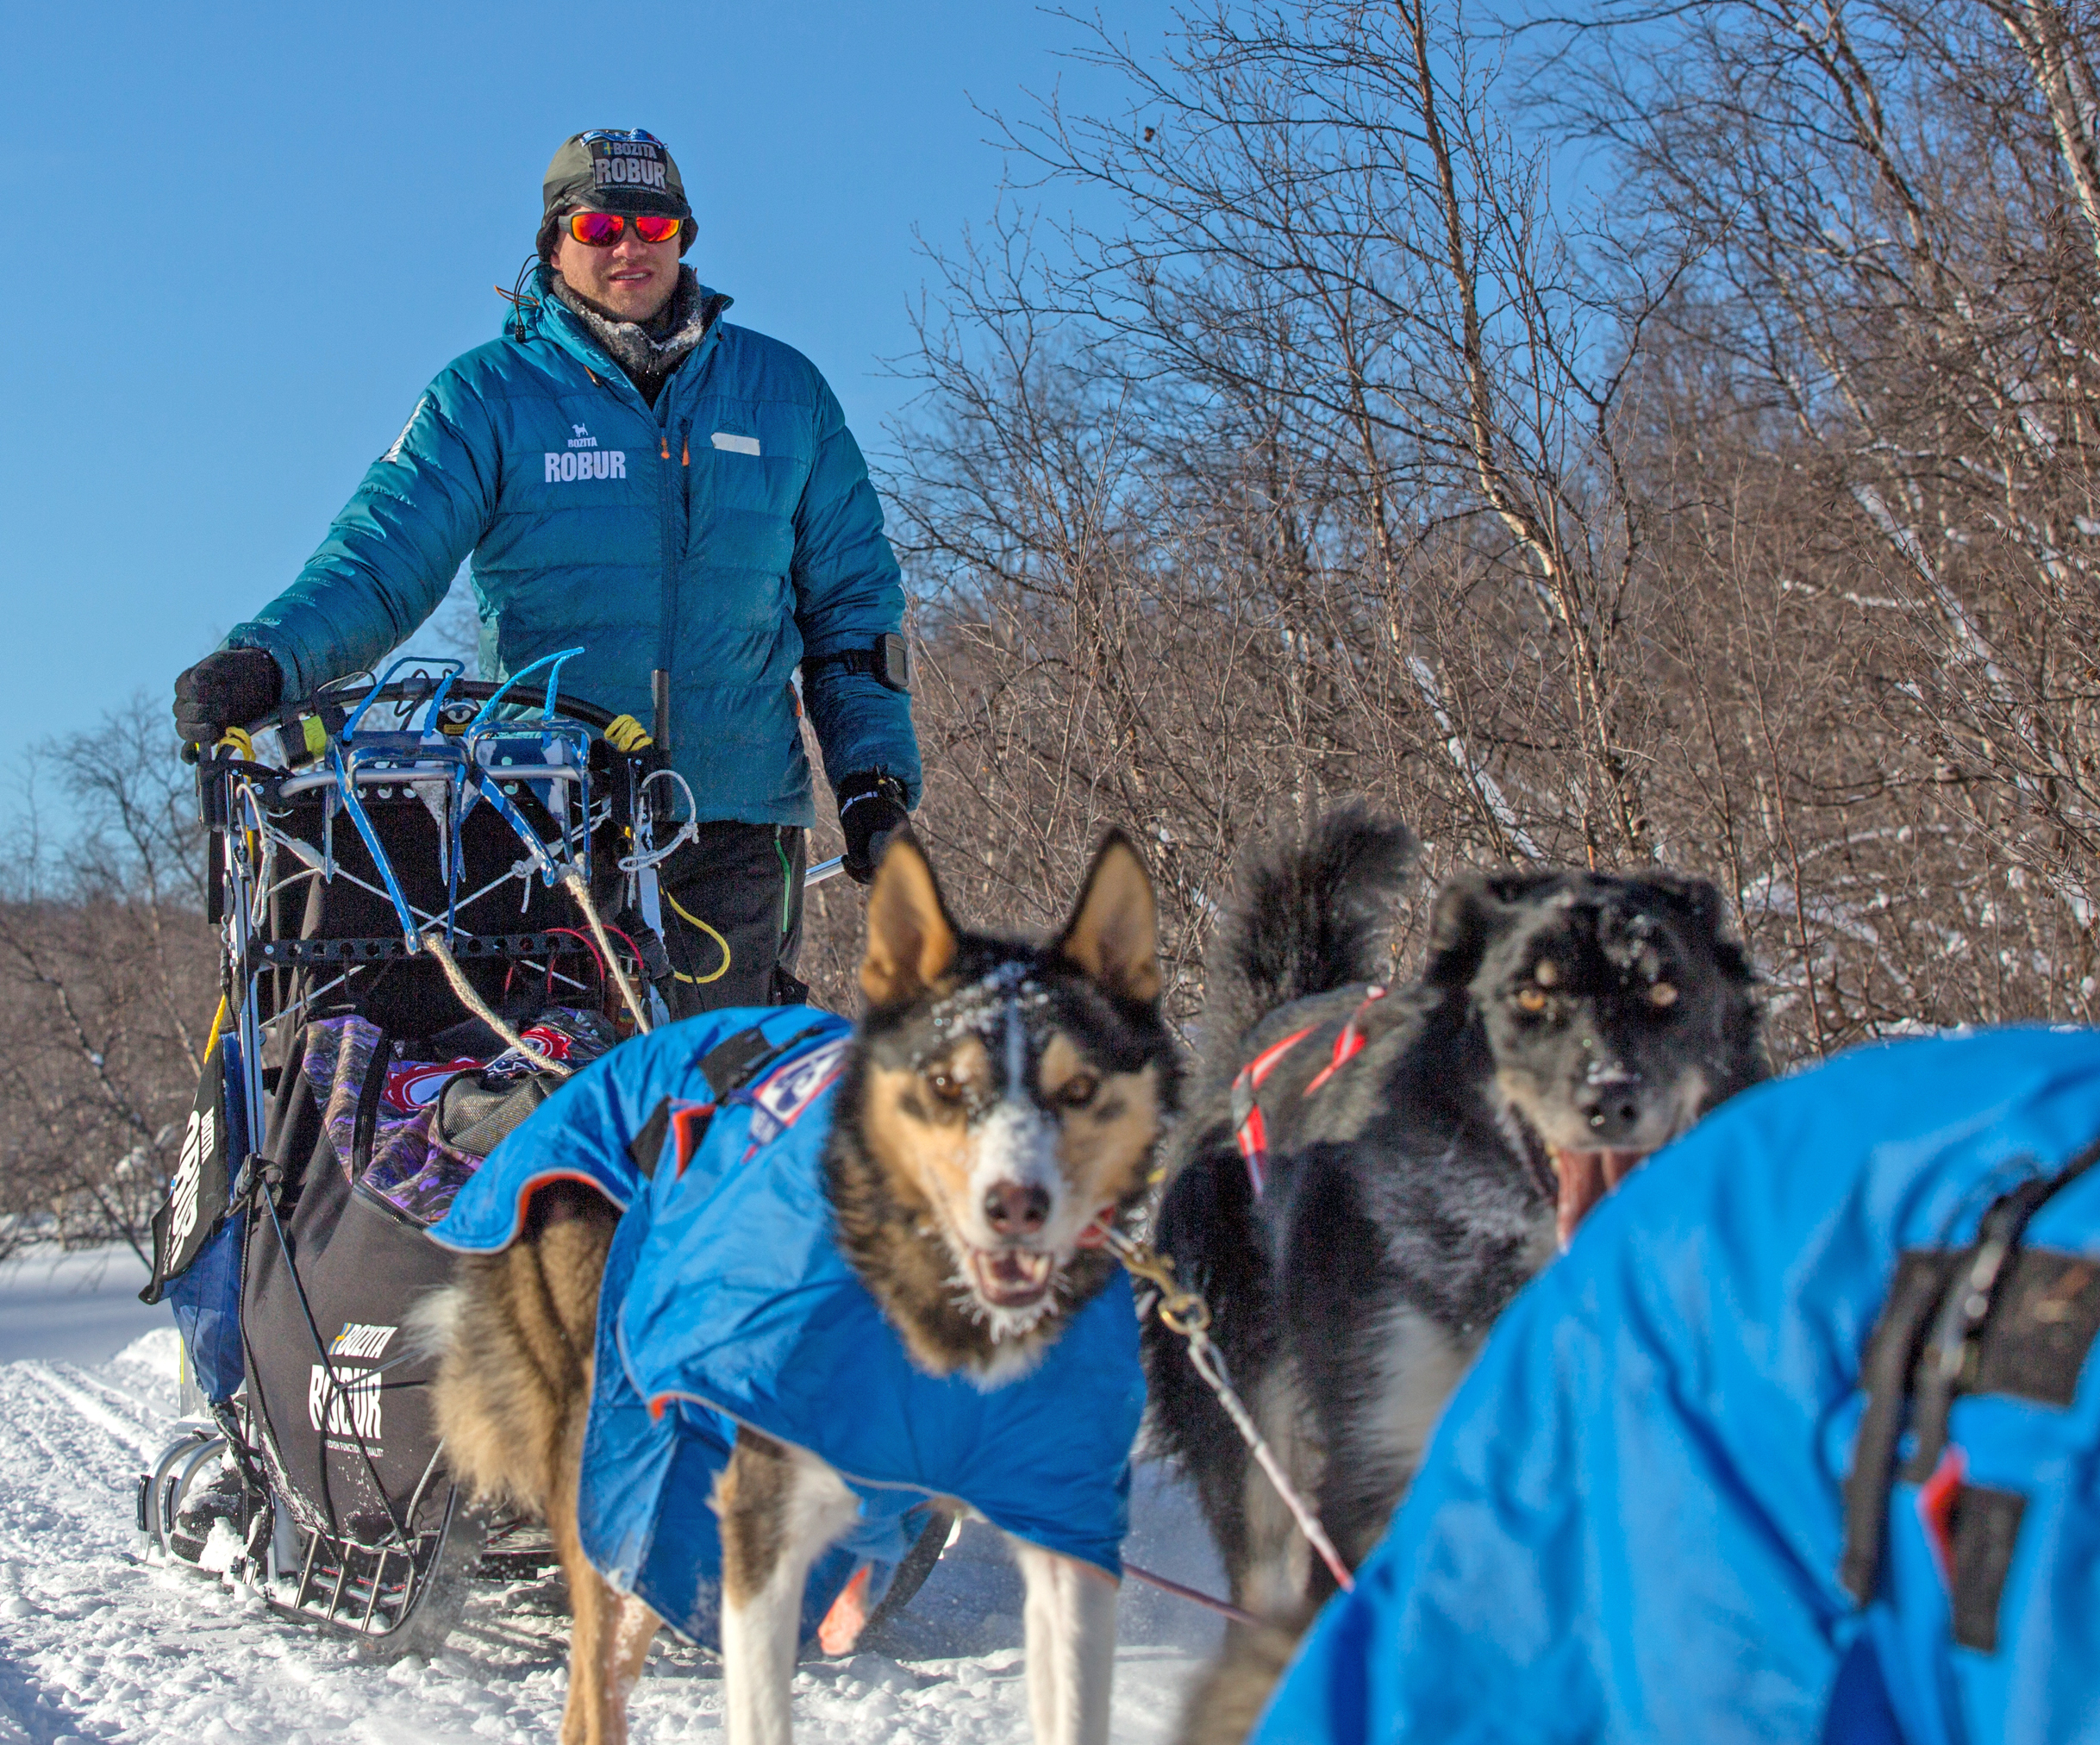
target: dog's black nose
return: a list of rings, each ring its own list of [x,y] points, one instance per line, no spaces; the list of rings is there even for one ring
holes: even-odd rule
[[[986,1191],[984,1205],[986,1221],[996,1232],[1003,1236],[1028,1236],[1038,1232],[1047,1219],[1051,1198],[1043,1187],[1008,1182],[998,1184]]]
[[[1638,1125],[1641,1112],[1637,1098],[1622,1089],[1582,1098],[1577,1105],[1592,1134],[1607,1144],[1623,1137]]]

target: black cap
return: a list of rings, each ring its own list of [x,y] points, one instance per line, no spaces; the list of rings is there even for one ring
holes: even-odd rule
[[[691,221],[692,216],[678,167],[665,146],[647,131],[637,129],[596,129],[570,136],[557,151],[548,166],[543,182],[544,218],[578,209],[628,214],[661,214]]]

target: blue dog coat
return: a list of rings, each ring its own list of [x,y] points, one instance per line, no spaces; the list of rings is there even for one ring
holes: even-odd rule
[[[851,1026],[806,1007],[711,1012],[628,1042],[577,1075],[497,1148],[431,1235],[459,1252],[495,1253],[514,1240],[532,1189],[559,1178],[588,1181],[623,1210],[601,1289],[594,1391],[585,1444],[578,1526],[592,1564],[690,1637],[717,1638],[721,1548],[709,1498],[741,1423],[820,1456],[851,1484],[860,1501],[858,1523],[810,1572],[804,1623],[812,1629],[861,1560],[891,1567],[902,1556],[929,1497],[956,1497],[1014,1535],[1120,1576],[1132,1448],[1144,1402],[1133,1295],[1119,1272],[1025,1376],[993,1390],[920,1371],[834,1242],[822,1157]],[[699,1065],[724,1040],[753,1029],[780,1052],[727,1097],[719,1098]],[[666,1098],[672,1126],[652,1176],[644,1179],[630,1149]],[[684,1155],[684,1140],[705,1119],[703,1137]]]
[[[1987,1205],[2021,1180],[2053,1173],[2100,1135],[2100,1035],[2024,1029],[1873,1048],[1737,1097],[1628,1180],[1505,1313],[1450,1407],[1390,1535],[1321,1617],[1255,1735],[1257,1745],[1371,1745],[1371,1742],[1891,1742],[1936,1745],[2100,1738],[2100,1377],[2089,1356],[2100,1246],[2100,1168],[2060,1188],[2028,1224],[2023,1246],[2069,1257],[2052,1313],[2076,1386],[2067,1406],[2004,1387],[1956,1396],[1948,1421],[1948,1454],[1925,1485],[1899,1479],[1887,1504],[1878,1589],[1863,1608],[1840,1585],[1846,1482],[1862,1424],[1861,1362],[1904,1251],[1966,1248]],[[1955,1595],[1980,1599],[1996,1646],[1958,1642]]]

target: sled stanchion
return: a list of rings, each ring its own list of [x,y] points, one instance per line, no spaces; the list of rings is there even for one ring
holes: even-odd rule
[[[328,1617],[332,1622],[338,1620],[345,1586],[348,1578],[350,1560],[347,1543],[339,1552],[335,1576],[328,1606]]]
[[[312,1588],[317,1561],[322,1547],[322,1537],[316,1531],[309,1540],[292,1604],[295,1611],[303,1608]]]
[[[391,1553],[390,1548],[381,1547],[377,1550],[377,1560],[370,1579],[363,1616],[359,1625],[359,1631],[369,1632],[384,1587],[388,1560]],[[409,1577],[413,1577],[413,1562],[410,1559]],[[404,1593],[407,1584],[404,1580]]]

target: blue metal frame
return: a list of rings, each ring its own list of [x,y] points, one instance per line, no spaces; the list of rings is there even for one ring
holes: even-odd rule
[[[513,675],[482,707],[461,735],[444,734],[438,719],[453,683],[465,670],[457,659],[402,656],[378,677],[328,746],[328,766],[336,779],[336,797],[371,856],[410,950],[418,949],[425,929],[409,902],[358,792],[357,773],[388,760],[403,760],[419,770],[442,769],[451,794],[446,814],[447,900],[441,924],[447,944],[454,940],[465,820],[478,799],[486,799],[517,837],[545,885],[553,885],[572,865],[589,879],[591,802],[588,727],[556,718],[560,668],[582,649],[572,648],[542,658]],[[366,714],[404,667],[427,672],[444,669],[430,697],[410,706],[424,724],[384,733],[362,731]],[[525,781],[561,824],[559,859],[506,793],[491,762],[498,745],[540,751],[538,761],[520,766],[514,779]],[[515,685],[542,667],[548,669],[538,722],[497,719],[496,710]],[[534,768],[573,768],[576,809],[572,823],[567,797],[553,792],[559,782],[528,774]]]
[[[477,796],[486,799],[525,847],[546,885],[553,885],[572,864],[587,881],[590,876],[588,729],[579,723],[556,722],[555,713],[561,666],[584,650],[577,647],[544,656],[511,675],[482,707],[464,735],[463,743],[469,787],[461,790],[458,822],[462,824]],[[490,760],[498,744],[535,743],[546,749],[558,743],[568,753],[565,762],[579,771],[580,837],[572,847],[566,802],[558,805],[554,782],[519,774],[551,814],[561,817],[561,860],[557,861],[504,791]],[[499,720],[495,713],[513,687],[543,666],[548,668],[539,726],[519,732],[519,722]]]

